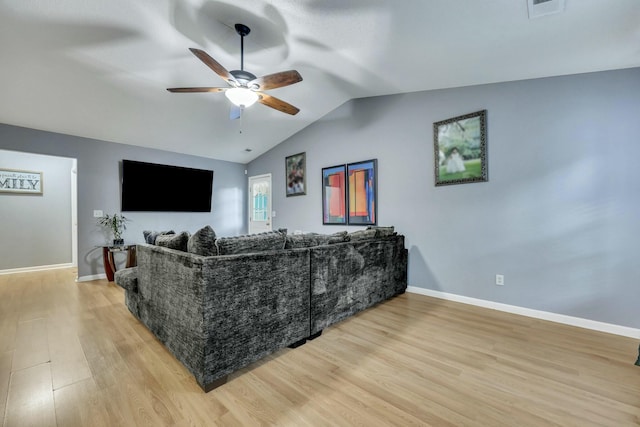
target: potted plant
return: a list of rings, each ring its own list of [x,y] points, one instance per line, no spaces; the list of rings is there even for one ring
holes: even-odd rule
[[[108,214],[98,219],[98,225],[102,226],[109,229],[113,234],[113,245],[123,245],[124,241],[122,238],[122,234],[125,229],[126,231],[126,223],[130,220],[123,215],[117,214],[110,215]]]

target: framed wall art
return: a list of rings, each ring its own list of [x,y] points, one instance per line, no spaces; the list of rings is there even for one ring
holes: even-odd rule
[[[348,208],[348,225],[377,225],[377,159],[347,164]]]
[[[486,110],[472,113],[433,123],[435,171],[435,186],[477,182],[484,182],[488,181],[487,164],[486,129]]]
[[[323,224],[328,225],[343,225],[347,224],[346,193],[346,165],[339,165],[322,169],[322,186],[323,208]]]
[[[306,180],[305,176],[306,170],[306,152],[297,154],[286,157],[285,161],[286,191],[286,197],[305,195],[306,193]]]
[[[38,172],[21,170],[17,170],[0,168],[0,193],[22,194],[41,195],[43,194],[43,176],[42,172]]]

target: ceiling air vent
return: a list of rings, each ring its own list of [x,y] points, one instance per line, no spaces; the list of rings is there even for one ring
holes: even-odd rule
[[[565,0],[527,0],[528,5],[528,9],[529,19],[532,19],[548,15],[559,13],[564,11],[565,4]]]

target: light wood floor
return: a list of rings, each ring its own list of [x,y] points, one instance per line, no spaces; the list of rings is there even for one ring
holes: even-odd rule
[[[125,308],[123,290],[105,280],[76,284],[74,269],[0,276],[0,426],[206,426],[210,425],[361,426],[391,425],[478,426],[623,426],[640,424],[640,367],[634,366],[638,342],[630,339],[411,294],[402,295],[326,330],[321,337],[295,350],[285,349],[231,376],[228,383],[205,395],[191,376]]]

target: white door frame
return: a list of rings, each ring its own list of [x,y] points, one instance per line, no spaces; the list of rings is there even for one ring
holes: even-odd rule
[[[248,233],[253,234],[258,232],[271,231],[272,229],[272,220],[271,216],[272,210],[272,178],[271,173],[267,174],[252,176],[248,178]],[[259,221],[265,224],[260,224],[253,221],[253,198],[252,185],[254,181],[261,181],[263,180],[268,181],[268,188],[269,188],[267,200],[267,204],[266,221]]]
[[[72,161],[73,163],[71,173],[71,217],[72,225],[71,223],[72,239],[72,264],[76,269],[78,266],[78,235],[77,194],[77,159],[73,157]]]

